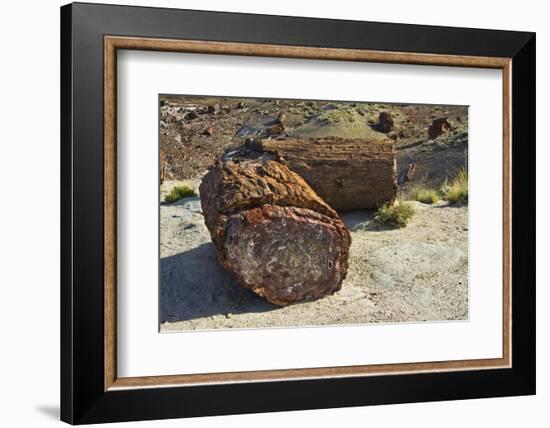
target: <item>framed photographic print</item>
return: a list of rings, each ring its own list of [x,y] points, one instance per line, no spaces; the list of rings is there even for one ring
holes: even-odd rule
[[[62,211],[61,356],[61,420],[75,424],[535,394],[535,35],[531,33],[75,3],[61,8],[61,170]]]

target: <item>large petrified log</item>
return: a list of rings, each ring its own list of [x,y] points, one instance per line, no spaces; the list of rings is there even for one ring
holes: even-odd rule
[[[200,195],[205,221],[217,251],[220,264],[235,275],[240,284],[252,290],[274,304],[282,305],[319,298],[339,290],[347,272],[350,241],[349,233],[335,211],[324,202],[301,177],[271,156],[261,156],[255,159],[242,159],[233,158],[217,161],[204,177],[200,186]]]
[[[327,204],[338,211],[345,211],[376,208],[383,204],[393,203],[397,191],[395,153],[393,141],[387,138],[367,139],[345,139],[328,137],[330,138],[295,138],[248,140],[246,146],[261,153],[271,153],[302,177]]]

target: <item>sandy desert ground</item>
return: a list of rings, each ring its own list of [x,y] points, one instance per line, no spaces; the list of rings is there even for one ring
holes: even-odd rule
[[[235,282],[231,275],[220,267],[201,213],[199,197],[191,197],[161,207],[161,272],[160,303],[161,331],[170,331],[223,328],[279,327],[288,326],[453,320],[466,320],[468,315],[468,226],[466,206],[456,207],[443,204],[428,205],[412,201],[417,213],[405,229],[388,229],[373,222],[373,212],[359,211],[341,215],[351,234],[350,268],[340,291],[331,296],[315,301],[283,307],[272,305]],[[174,186],[174,181],[163,185],[163,190]],[[192,186],[197,182],[186,181]]]

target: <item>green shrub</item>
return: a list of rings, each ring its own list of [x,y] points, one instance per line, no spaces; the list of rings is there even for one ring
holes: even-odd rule
[[[165,196],[165,202],[171,203],[187,197],[196,196],[197,194],[193,189],[186,185],[176,186],[171,189],[170,193]]]
[[[443,198],[448,201],[452,204],[467,203],[468,201],[468,175],[465,169],[461,168],[457,173],[455,177],[450,184],[446,182],[443,186],[442,190]]]
[[[413,215],[414,215],[415,211],[413,207],[410,203],[403,201],[397,201],[394,205],[390,206],[383,206],[379,208],[377,213],[375,217],[376,222],[385,224],[393,227],[402,228],[406,226]]]
[[[436,190],[421,186],[418,186],[412,189],[412,198],[417,201],[428,204],[433,204],[439,202],[439,195]]]

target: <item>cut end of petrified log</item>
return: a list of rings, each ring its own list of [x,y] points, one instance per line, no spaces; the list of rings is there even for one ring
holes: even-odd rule
[[[319,298],[333,293],[339,289],[347,273],[350,241],[350,235],[336,212],[323,201],[300,176],[278,161],[265,157],[246,159],[241,157],[218,161],[204,177],[200,187],[201,201],[206,224],[210,232],[221,265],[236,276],[239,283],[277,305],[284,305]]]
[[[225,254],[224,266],[235,274],[241,284],[275,304],[280,305],[319,298],[333,293],[339,289],[347,271],[349,240],[349,235],[340,221],[304,208],[263,205],[262,207],[254,208],[230,215],[227,220],[224,247]]]

